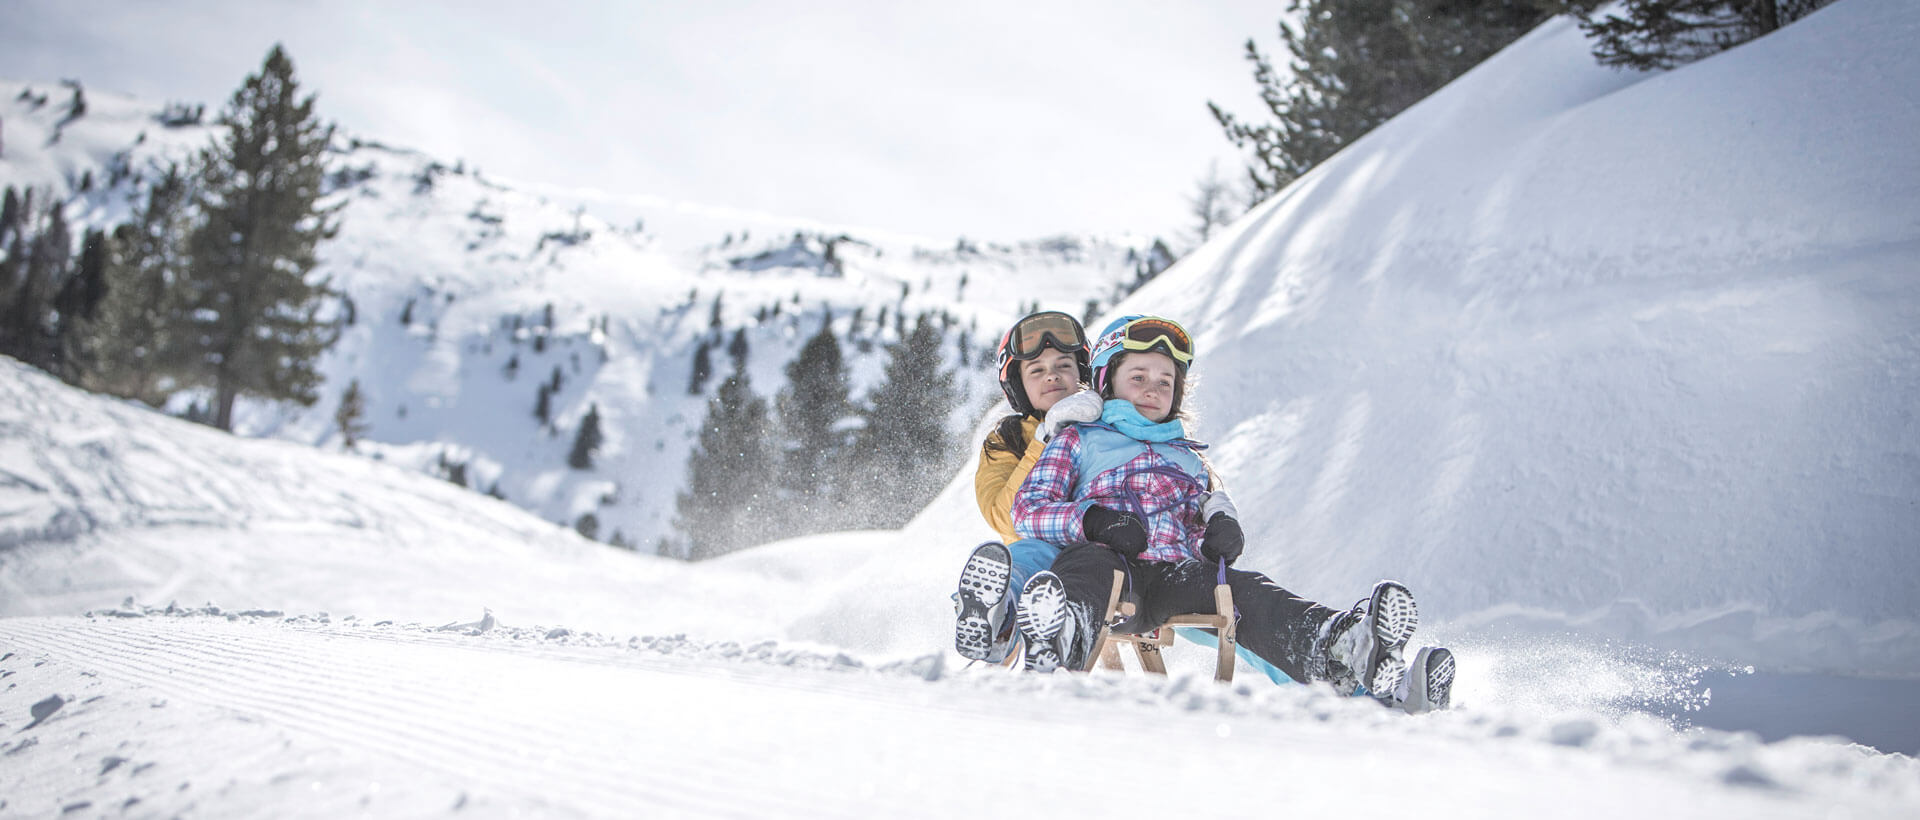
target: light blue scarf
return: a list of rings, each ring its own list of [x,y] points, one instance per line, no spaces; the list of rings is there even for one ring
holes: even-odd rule
[[[1131,402],[1119,399],[1110,399],[1105,402],[1101,420],[1125,435],[1140,441],[1159,443],[1185,438],[1186,432],[1180,419],[1176,417],[1160,423],[1151,422],[1142,415]]]

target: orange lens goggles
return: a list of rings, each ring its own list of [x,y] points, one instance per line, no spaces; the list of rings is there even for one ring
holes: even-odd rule
[[[1128,324],[1121,340],[1121,346],[1123,350],[1145,352],[1158,350],[1165,353],[1181,364],[1188,364],[1194,359],[1193,344],[1190,336],[1182,326],[1171,320],[1153,317],[1136,320]]]
[[[1067,353],[1085,349],[1088,344],[1080,324],[1069,315],[1054,310],[1030,315],[1019,322],[1012,331],[1010,351],[1014,359],[1032,359],[1049,346]]]

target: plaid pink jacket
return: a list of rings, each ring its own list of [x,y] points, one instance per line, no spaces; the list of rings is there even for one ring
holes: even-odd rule
[[[1145,560],[1176,562],[1200,557],[1199,549],[1205,530],[1198,517],[1206,488],[1205,470],[1191,446],[1180,441],[1154,443],[1137,441],[1109,428],[1097,426],[1067,426],[1051,440],[1016,495],[1012,510],[1016,533],[1062,546],[1086,541],[1082,520],[1088,507],[1096,505],[1137,514],[1148,531],[1148,548],[1136,557]],[[1124,458],[1130,445],[1134,453],[1120,464],[1083,480],[1080,469],[1091,438],[1099,447]]]

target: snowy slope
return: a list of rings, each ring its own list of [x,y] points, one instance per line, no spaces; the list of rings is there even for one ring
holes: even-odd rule
[[[73,614],[133,600],[191,605],[215,602],[234,610],[278,610],[438,623],[473,621],[490,610],[517,624],[542,623],[597,630],[688,632],[709,640],[749,641],[786,635],[788,622],[817,596],[818,575],[838,576],[832,565],[894,551],[897,533],[841,533],[791,541],[781,549],[743,553],[697,564],[608,548],[509,505],[397,466],[279,441],[238,438],[124,403],[81,393],[10,359],[0,358],[0,616]],[[905,651],[921,655],[940,645],[922,643]],[[805,560],[779,564],[782,552]]]
[[[940,581],[900,605],[881,567],[889,556],[940,553],[912,533],[853,533],[795,541],[695,564],[606,549],[510,507],[400,468],[277,442],[229,437],[130,405],[82,394],[10,361],[0,361],[0,604],[0,753],[0,814],[271,815],[745,814],[974,816],[981,800],[976,772],[1019,748],[1040,766],[990,768],[1006,786],[1129,817],[1205,806],[1244,815],[1271,805],[1269,788],[1115,788],[1115,752],[1148,743],[1174,783],[1260,783],[1286,771],[1290,805],[1336,811],[1360,790],[1388,801],[1433,800],[1438,817],[1521,813],[1800,816],[1823,807],[1894,818],[1920,807],[1920,764],[1829,738],[1763,743],[1751,734],[1685,731],[1623,699],[1689,698],[1703,670],[1601,655],[1536,659],[1504,681],[1489,674],[1495,653],[1469,650],[1455,712],[1409,719],[1316,687],[1275,687],[1258,678],[1215,689],[1191,662],[1174,677],[1032,678],[961,666],[936,634],[899,658],[805,639],[833,621],[848,635],[895,630],[904,637],[938,602]],[[123,593],[165,608],[102,603]],[[1522,643],[1498,650],[1517,657],[1542,649]]]
[[[1914,598],[1916,510],[1914,259],[1920,172],[1903,141],[1920,110],[1910,104],[1915,61],[1898,42],[1916,23],[1904,4],[1851,0],[1769,38],[1677,71],[1644,77],[1594,68],[1573,26],[1553,22],[1355,146],[1185,261],[1126,305],[1187,318],[1202,341],[1199,429],[1240,498],[1255,543],[1246,560],[1313,598],[1339,602],[1383,574],[1411,582],[1442,635],[1461,642],[1523,626],[1669,647],[1769,669],[1915,677],[1920,669]],[[986,532],[973,512],[966,467],[906,535],[921,548],[879,551],[827,579],[845,592],[873,577],[889,581],[877,594],[823,594],[809,602],[801,637],[905,655],[942,641],[944,588],[955,557]],[[428,337],[412,349],[392,338],[346,345],[342,360],[378,348],[424,397],[407,416],[478,428],[460,435],[525,442],[512,414],[451,411],[506,400],[460,374],[483,357],[496,308],[475,308],[505,269],[456,283],[474,292],[442,308],[421,307],[408,332]],[[575,477],[549,460],[520,474],[559,497],[608,497],[612,484],[679,463],[666,436],[648,461],[645,442],[616,442],[601,474]],[[550,355],[636,375],[588,381],[641,394],[657,359],[623,353],[597,365],[585,319]],[[650,293],[601,283],[607,304],[641,311]],[[775,560],[805,563],[809,546],[770,549],[741,563]],[[432,235],[425,215],[386,238],[412,234]],[[1743,173],[1745,157],[1768,157],[1769,174]],[[348,263],[343,278],[393,284]],[[381,200],[415,195],[367,188],[355,195]],[[667,495],[654,486],[621,498]]]
[[[972,505],[969,464],[906,529],[801,538],[694,565],[617,551],[417,472],[284,442],[236,439],[73,390],[0,360],[0,616],[0,814],[127,811],[137,814],[741,814],[978,816],[981,779],[1009,777],[1013,788],[1080,811],[1159,817],[1172,810],[1271,814],[1277,792],[1298,812],[1406,809],[1448,816],[1911,816],[1920,810],[1920,772],[1912,758],[1816,737],[1775,742],[1686,726],[1750,670],[1920,679],[1914,603],[1919,319],[1920,163],[1904,140],[1920,123],[1908,48],[1920,11],[1901,1],[1844,0],[1776,35],[1669,74],[1621,76],[1592,67],[1572,27],[1553,22],[1342,154],[1122,305],[1176,315],[1199,333],[1199,424],[1249,523],[1249,563],[1308,596],[1345,604],[1381,574],[1408,580],[1428,617],[1419,639],[1451,642],[1463,658],[1454,712],[1408,719],[1310,687],[1209,686],[1184,656],[1172,681],[1103,675],[1038,679],[958,667],[946,599],[960,556],[987,533]],[[1920,726],[1911,687],[1841,705],[1912,753]],[[1137,789],[1141,760],[1163,761],[1175,787]],[[1764,711],[1806,712],[1830,705],[1805,694]]]
[[[1311,596],[1351,595],[1358,579],[1397,575],[1422,593],[1423,609],[1464,628],[1520,623],[1588,631],[1784,667],[1920,676],[1920,419],[1920,156],[1910,146],[1920,122],[1920,57],[1904,45],[1920,28],[1912,3],[1846,0],[1773,36],[1667,74],[1625,75],[1593,66],[1571,22],[1553,21],[1328,162],[1121,306],[1181,316],[1199,330],[1202,424],[1249,524],[1251,561]]]

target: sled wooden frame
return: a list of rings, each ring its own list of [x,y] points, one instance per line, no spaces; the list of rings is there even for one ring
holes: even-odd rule
[[[1105,617],[1093,652],[1084,671],[1091,671],[1095,664],[1109,670],[1124,671],[1118,646],[1125,643],[1132,646],[1143,670],[1150,674],[1167,675],[1161,650],[1174,644],[1174,627],[1192,627],[1212,629],[1218,637],[1218,654],[1215,673],[1216,682],[1232,682],[1235,666],[1236,642],[1235,611],[1230,587],[1221,583],[1214,588],[1216,612],[1212,614],[1191,614],[1174,616],[1156,629],[1140,634],[1117,632],[1112,627],[1116,614],[1129,617],[1134,614],[1134,604],[1120,602],[1125,576],[1121,571],[1115,570]]]

